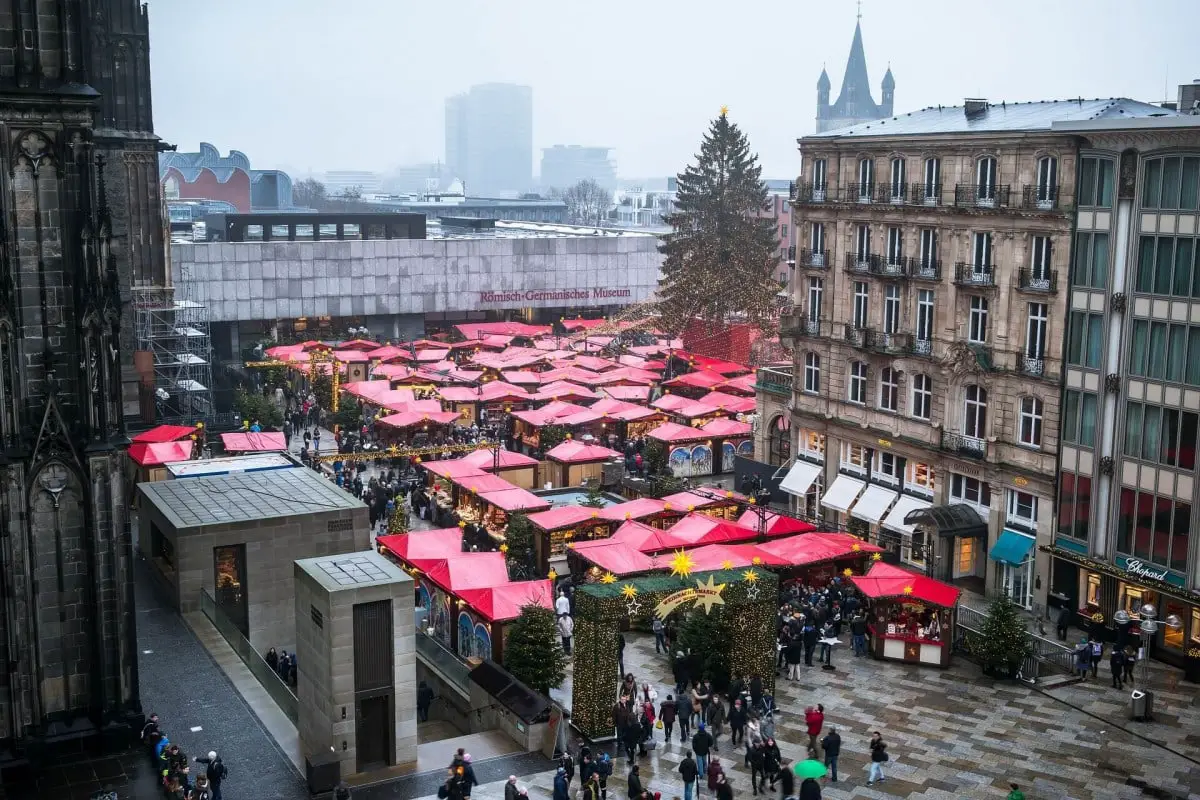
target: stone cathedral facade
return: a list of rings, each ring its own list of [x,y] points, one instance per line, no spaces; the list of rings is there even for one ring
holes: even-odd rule
[[[131,285],[166,283],[163,233],[151,115],[147,11],[134,0],[17,0],[0,6],[0,340],[0,668],[0,765],[39,760],[62,743],[123,737],[140,723],[131,551],[124,458],[122,370],[132,360],[126,321]]]

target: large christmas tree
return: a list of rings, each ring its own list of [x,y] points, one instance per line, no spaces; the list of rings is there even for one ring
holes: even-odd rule
[[[556,616],[553,610],[532,603],[522,607],[517,619],[510,623],[504,646],[504,667],[516,678],[540,693],[547,695],[551,687],[558,687],[565,677],[566,657],[561,647],[561,639],[556,626]]]
[[[969,633],[967,643],[969,653],[979,662],[985,673],[1003,678],[1013,677],[1026,656],[1032,649],[1028,639],[1026,625],[1019,615],[1016,607],[1006,595],[1000,595],[991,603],[988,613],[981,626],[982,630],[980,634]]]
[[[678,175],[677,210],[664,218],[673,231],[663,236],[659,250],[665,255],[659,289],[659,309],[668,328],[680,329],[694,318],[720,326],[734,317],[764,327],[771,318],[781,286],[777,273],[780,246],[773,219],[757,216],[767,208],[768,198],[756,154],[751,153],[746,137],[730,119],[724,107],[705,135],[696,161]]]

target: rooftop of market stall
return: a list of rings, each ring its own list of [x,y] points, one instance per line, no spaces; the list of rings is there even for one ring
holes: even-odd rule
[[[282,432],[235,432],[221,434],[222,442],[226,452],[237,453],[271,452],[288,450],[286,438]]]

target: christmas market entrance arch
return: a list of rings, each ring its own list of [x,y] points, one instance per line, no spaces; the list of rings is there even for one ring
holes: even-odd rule
[[[631,626],[648,629],[658,606],[673,606],[677,615],[693,608],[709,613],[718,608],[726,617],[734,637],[730,669],[745,676],[760,674],[767,689],[773,691],[776,657],[776,618],[778,611],[778,576],[758,566],[744,568],[678,575],[659,575],[580,585],[575,594],[575,620],[571,716],[576,727],[588,738],[605,738],[613,735],[613,710],[621,677],[618,673],[618,637],[621,620],[627,619]]]

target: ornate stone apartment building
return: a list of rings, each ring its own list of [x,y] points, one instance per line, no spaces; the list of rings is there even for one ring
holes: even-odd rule
[[[797,246],[794,312],[783,320],[782,341],[793,349],[791,413],[772,416],[765,402],[760,422],[767,447],[786,436],[792,462],[782,488],[795,495],[798,511],[843,525],[890,548],[890,557],[944,579],[976,579],[977,588],[1006,592],[1025,608],[1046,601],[1049,559],[1035,545],[1052,540],[1067,302],[1066,279],[1071,251],[1077,156],[1077,137],[1051,129],[1053,122],[1136,117],[1163,113],[1155,106],[1120,99],[999,104],[973,99],[958,107],[936,107],[800,139],[804,168],[792,195]],[[1091,352],[1089,327],[1066,348]]]

